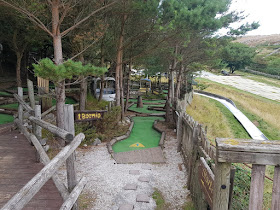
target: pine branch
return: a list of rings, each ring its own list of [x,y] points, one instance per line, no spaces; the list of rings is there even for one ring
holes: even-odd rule
[[[26,15],[28,19],[32,21],[34,23],[40,28],[44,31],[48,33],[49,35],[53,37],[53,35],[44,24],[43,22],[42,24],[42,21],[30,12],[25,9],[19,7],[4,0],[0,0],[0,2],[1,2],[6,6],[14,9],[22,14]]]
[[[61,35],[62,37],[68,34],[68,33],[76,28],[87,20],[92,16],[100,11],[105,9],[113,5],[119,1],[116,0],[115,1],[96,10],[91,13],[83,19],[78,22],[74,25],[62,32]]]

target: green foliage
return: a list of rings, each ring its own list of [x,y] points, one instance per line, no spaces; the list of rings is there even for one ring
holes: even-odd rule
[[[251,180],[250,171],[246,170],[235,164],[236,169],[234,183],[233,194],[232,209],[244,210],[248,209],[249,204],[250,184]]]
[[[168,208],[167,204],[166,204],[163,196],[161,192],[157,189],[156,188],[152,195],[152,197],[155,201],[157,206],[156,205],[156,210],[163,210],[168,209]]]
[[[222,56],[223,62],[227,64],[227,66],[231,69],[231,73],[232,73],[236,70],[243,68],[245,68],[245,66],[250,65],[252,62],[253,57],[256,55],[255,49],[248,46],[244,44],[240,43],[229,43],[223,50],[222,52]]]
[[[52,81],[57,83],[65,79],[72,79],[74,75],[75,76],[81,76],[90,75],[95,76],[104,74],[107,70],[103,67],[97,67],[90,64],[83,65],[81,62],[75,62],[71,60],[68,60],[62,64],[58,65],[55,64],[52,60],[48,58],[44,58],[37,64],[33,64],[35,75]]]

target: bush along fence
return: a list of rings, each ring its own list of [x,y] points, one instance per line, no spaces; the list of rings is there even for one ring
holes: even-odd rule
[[[202,126],[185,113],[178,116],[177,126],[178,149],[184,158],[184,163],[189,174],[188,178],[187,187],[191,192],[193,200],[198,209],[204,209],[223,210],[230,209],[231,205],[235,170],[231,163],[243,163],[252,164],[251,182],[250,191],[249,210],[261,210],[263,207],[263,198],[265,171],[266,165],[270,165],[275,166],[274,171],[271,210],[280,210],[280,141],[274,141],[234,139],[226,139],[216,138],[216,146],[212,145],[206,137],[206,134]]]
[[[74,114],[73,105],[65,105],[64,109],[65,111],[65,129],[61,129],[50,123],[41,120],[41,109],[40,105],[35,105],[33,88],[29,88],[29,97],[31,101],[30,105],[23,101],[23,90],[19,86],[18,90],[18,94],[13,94],[19,103],[18,112],[18,117],[15,122],[20,131],[24,134],[27,139],[36,149],[38,158],[45,166],[42,170],[35,175],[22,189],[18,192],[3,206],[2,210],[15,209],[22,209],[51,177],[53,181],[64,201],[60,209],[62,210],[71,209],[78,209],[77,200],[86,183],[86,177],[81,178],[79,182],[77,180],[75,168],[75,150],[80,144],[85,137],[83,133],[81,133],[75,136],[74,123]],[[45,129],[66,141],[66,145],[51,161],[45,151],[45,148],[41,145],[46,143],[42,138],[42,128]],[[56,174],[57,171],[66,160],[67,176],[67,181],[68,185],[67,188]]]

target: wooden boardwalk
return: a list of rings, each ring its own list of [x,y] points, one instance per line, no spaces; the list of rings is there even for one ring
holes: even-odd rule
[[[36,174],[45,166],[41,163],[37,163],[35,156],[35,148],[31,146],[25,137],[17,131],[5,131],[0,134],[0,210],[11,197],[16,193]],[[24,208],[26,210],[55,210],[60,208],[63,202],[63,201],[59,193],[52,180],[49,180],[33,198]],[[0,131],[4,129],[0,126]]]

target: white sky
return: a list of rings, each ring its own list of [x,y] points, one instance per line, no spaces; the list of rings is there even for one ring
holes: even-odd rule
[[[261,35],[280,34],[280,0],[232,0],[232,4],[230,10],[244,11],[246,15],[249,15],[242,23],[257,21],[259,21],[260,25],[260,27],[256,30],[247,33],[247,35]]]

